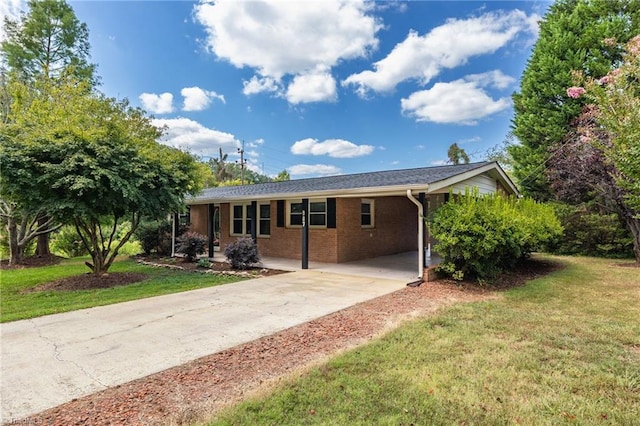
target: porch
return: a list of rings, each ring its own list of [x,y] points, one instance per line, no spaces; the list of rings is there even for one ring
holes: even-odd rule
[[[418,251],[409,251],[403,253],[340,263],[329,263],[310,261],[308,265],[309,269],[321,272],[336,273],[344,275],[371,277],[386,279],[402,280],[408,283],[415,282],[418,278],[417,264],[418,264]],[[263,256],[260,265],[265,268],[289,271],[297,271],[302,269],[301,260],[278,257]],[[436,255],[424,259],[429,268],[435,266],[443,260]],[[227,261],[221,253],[210,260],[221,262]]]

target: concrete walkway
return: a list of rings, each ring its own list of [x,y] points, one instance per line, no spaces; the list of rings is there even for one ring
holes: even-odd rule
[[[340,274],[315,270],[305,270],[226,285],[25,320],[1,324],[1,423],[10,422],[77,398],[163,370],[279,331],[405,287],[407,280]]]

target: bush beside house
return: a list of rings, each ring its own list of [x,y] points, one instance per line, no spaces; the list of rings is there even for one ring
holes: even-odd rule
[[[257,245],[251,238],[241,238],[227,245],[225,249],[224,253],[234,269],[247,269],[260,261]]]
[[[194,261],[199,254],[204,254],[207,242],[207,237],[196,232],[186,232],[176,239],[177,244],[176,248],[176,252],[184,254],[188,262]]]
[[[562,235],[562,227],[554,212],[553,208],[530,199],[518,199],[494,195],[478,196],[477,192],[468,192],[463,196],[451,196],[451,201],[437,210],[430,225],[432,235],[438,242],[433,249],[443,257],[443,262],[439,267],[439,271],[460,280],[464,278],[474,278],[481,281],[492,279],[496,274],[514,267],[518,261],[528,256],[531,252],[542,249]]]

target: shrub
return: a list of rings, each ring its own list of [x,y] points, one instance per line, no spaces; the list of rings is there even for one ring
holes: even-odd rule
[[[196,266],[200,268],[208,268],[210,267],[212,263],[207,259],[203,258],[198,260]]]
[[[140,223],[134,234],[135,236],[140,242],[143,252],[147,255],[154,253],[161,255],[168,255],[171,251],[171,247],[172,225],[170,221],[166,220],[157,220],[153,221],[147,221]]]
[[[581,255],[614,258],[634,258],[633,247],[633,238],[628,228],[618,215],[598,212],[593,207],[586,204],[575,206],[562,203],[554,203],[553,206],[564,229],[564,234],[554,246],[550,247],[550,251],[560,254]]]
[[[257,245],[251,238],[241,238],[227,245],[225,249],[224,253],[234,269],[247,269],[253,264],[258,263],[260,260]]]
[[[432,235],[438,242],[433,249],[445,259],[438,270],[448,275],[461,279],[465,277],[478,279],[479,281],[490,280],[498,273],[514,267],[518,261],[528,256],[532,252],[540,249],[560,236],[562,232],[562,228],[552,208],[530,199],[518,199],[494,195],[478,196],[477,191],[467,191],[464,196],[451,196],[451,201],[436,211],[431,226]]]
[[[185,254],[187,262],[191,262],[200,254],[204,254],[207,242],[207,238],[203,235],[196,232],[186,232],[176,239],[177,244],[176,248],[176,252]]]
[[[52,253],[70,258],[82,256],[88,254],[88,252],[74,226],[65,226],[51,235],[51,241],[50,241]]]

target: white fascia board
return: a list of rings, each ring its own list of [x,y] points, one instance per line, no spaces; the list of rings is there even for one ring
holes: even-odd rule
[[[461,174],[433,183],[429,185],[429,193],[434,193],[446,188],[447,189],[456,184],[487,172],[494,172],[498,174],[500,179],[504,185],[510,189],[515,196],[519,193],[513,182],[508,177],[497,163],[493,162],[479,168],[471,170]]]
[[[276,193],[252,196],[216,198],[193,200],[186,200],[186,205],[197,205],[215,203],[224,203],[250,201],[285,200],[307,198],[349,198],[397,196],[401,196],[406,197],[406,191],[409,190],[428,193],[429,187],[428,183],[422,185],[395,186],[381,187],[371,187],[335,190],[316,191],[295,193]]]

